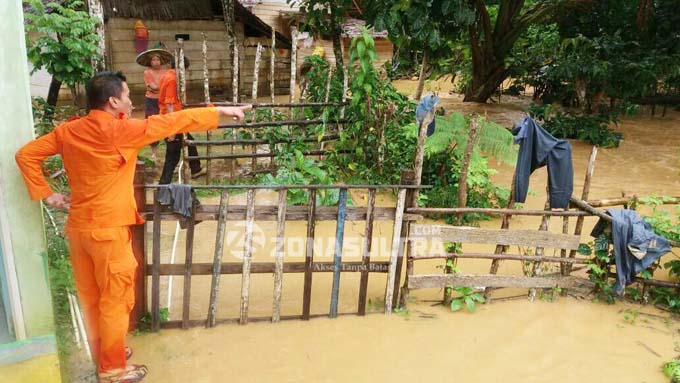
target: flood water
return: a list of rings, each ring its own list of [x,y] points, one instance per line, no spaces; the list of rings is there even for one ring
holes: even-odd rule
[[[563,296],[552,302],[502,299],[527,292],[504,290],[495,292],[493,304],[479,306],[477,313],[452,312],[433,301],[441,300],[442,292],[435,289],[415,291],[407,313],[385,316],[381,314],[387,274],[370,274],[368,295],[370,315],[268,323],[251,323],[245,326],[226,324],[211,329],[169,330],[129,338],[135,353],[132,363],[144,363],[150,368],[148,382],[366,382],[370,381],[475,382],[665,382],[660,365],[680,353],[680,323],[666,312],[654,308],[623,303],[609,305]],[[626,137],[618,149],[599,150],[589,199],[639,195],[680,195],[680,113],[670,111],[665,118],[641,116],[624,119],[618,128]],[[520,120],[527,101],[505,96],[502,104],[463,104],[461,98],[443,91],[446,85],[440,85],[441,105],[449,112],[479,113],[507,127]],[[273,275],[253,274],[250,286],[250,317],[266,317],[272,314]],[[217,318],[238,318],[241,275],[222,275]],[[195,227],[194,263],[211,263],[214,254],[216,222],[203,222]],[[303,274],[284,274],[282,315],[300,315],[302,308]],[[272,262],[276,222],[256,222],[253,262]],[[206,319],[211,276],[192,277],[191,319]],[[303,262],[305,222],[287,222],[285,262]],[[315,244],[315,261],[332,261],[336,222],[317,222]],[[311,314],[328,314],[332,273],[315,273],[313,283]],[[340,285],[339,313],[357,312],[359,273],[343,273]],[[364,222],[346,222],[344,261],[359,260],[364,230]],[[392,236],[392,222],[375,221],[372,260],[387,260]],[[580,196],[591,145],[573,140],[574,195]],[[244,222],[233,222],[228,227],[223,262],[237,262],[242,255]],[[532,175],[526,209],[543,209],[547,174],[543,168]],[[181,319],[183,277],[173,277],[170,301],[170,320]],[[168,264],[176,223],[162,222],[162,262]],[[491,260],[461,260],[458,264],[463,273],[487,273]],[[497,184],[510,186],[513,167],[490,161],[498,172],[493,179]],[[541,217],[512,217],[511,228],[538,229]],[[440,273],[443,260],[416,262],[416,273]],[[521,262],[505,261],[498,272],[502,274],[522,275]],[[257,192],[256,204],[277,204],[275,192]],[[184,230],[178,239],[175,263],[184,263]],[[168,278],[161,278],[161,307],[167,306]],[[386,192],[378,197],[378,206],[394,206],[394,197]],[[587,243],[595,218],[585,220],[582,240]],[[364,193],[354,191],[351,196],[354,206],[366,205]],[[551,219],[550,231],[562,232],[562,218]],[[489,247],[465,245],[466,252],[489,252]],[[245,205],[245,194],[230,197],[230,204]],[[499,219],[481,223],[482,227],[499,228]],[[408,93],[413,83],[407,82],[396,85]],[[217,204],[218,198],[202,198],[203,203]],[[665,259],[680,256],[680,250],[676,249]]]

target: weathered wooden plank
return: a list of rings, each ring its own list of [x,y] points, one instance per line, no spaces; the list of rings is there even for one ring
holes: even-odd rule
[[[306,250],[304,269],[305,274],[304,278],[303,299],[303,311],[302,315],[304,320],[309,320],[310,316],[311,300],[312,276],[313,268],[312,270],[314,251],[314,241],[316,217],[316,190],[313,189],[308,192],[310,193],[308,206],[307,221]],[[337,212],[335,216],[337,219]]]
[[[195,202],[191,206],[192,214],[187,223],[186,234],[185,260],[184,265],[185,268],[183,282],[183,294],[182,317],[182,329],[187,329],[189,320],[190,312],[191,284],[191,277],[192,279],[191,269],[193,258],[193,247],[195,227]]]
[[[368,266],[370,263],[370,254],[372,246],[372,242],[375,204],[375,189],[369,189],[368,192],[366,212],[366,223],[362,255],[362,265],[366,268],[361,273],[360,282],[358,304],[358,314],[361,316],[365,315],[366,311],[367,290],[369,273],[368,270]]]
[[[151,270],[152,276],[151,308],[152,324],[152,331],[158,331],[160,328],[160,248],[161,234],[160,203],[158,199],[158,190],[154,190],[153,226],[152,241],[153,239],[152,252],[152,266],[146,270]]]
[[[561,263],[574,264],[586,264],[590,260],[581,258],[566,258],[556,257],[534,256],[524,255],[502,254],[470,253],[456,254],[458,253],[445,253],[443,254],[421,254],[410,257],[414,260],[436,259],[457,258],[486,259],[501,260],[532,261],[537,261]]]
[[[275,76],[275,70],[276,64],[275,66],[276,54],[276,29],[272,26],[272,34],[270,48],[270,78],[269,76],[270,84],[270,92],[271,102],[274,103],[276,102],[275,93],[275,84],[273,79],[277,78]]]
[[[279,322],[280,318],[283,273],[284,253],[285,223],[285,217],[287,205],[287,189],[283,189],[279,191],[278,208],[277,232],[275,256],[274,287],[274,292],[273,311],[272,322]]]
[[[434,288],[445,288],[446,286],[461,287],[481,287],[504,288],[508,287],[517,288],[573,288],[589,284],[587,279],[570,276],[546,277],[502,276],[500,275],[477,275],[455,274],[426,274],[424,275],[414,275],[409,280],[409,289]]]
[[[511,182],[510,189],[510,195],[508,199],[507,205],[507,210],[511,210],[515,203],[515,196],[514,187],[516,179],[516,174],[514,174]],[[511,214],[505,213],[507,214],[503,214],[502,219],[501,230],[505,230],[509,229],[510,224]],[[508,251],[508,246],[499,244],[497,244],[493,254],[503,254]],[[500,265],[500,260],[493,260],[490,269],[490,274],[496,274]],[[487,288],[484,292],[484,296],[489,303],[490,301],[490,294],[491,290]]]
[[[403,221],[403,215],[405,207],[405,202],[407,189],[400,189],[398,194],[392,241],[390,253],[390,268],[388,273],[387,284],[385,290],[385,314],[391,314],[393,305],[394,289],[396,278],[398,258],[399,251],[401,244],[401,233]]]
[[[214,258],[211,269],[212,279],[208,314],[206,324],[207,327],[214,327],[216,318],[217,305],[217,301],[219,293],[219,288],[220,276],[222,273],[222,259],[228,207],[228,199],[229,195],[227,189],[221,192],[218,219],[218,224],[217,226]],[[197,274],[198,265],[192,265],[192,273]],[[242,267],[238,272],[242,273]]]
[[[240,324],[247,324],[248,318],[249,296],[250,278],[250,274],[253,246],[252,246],[254,223],[255,191],[255,189],[248,189],[247,194],[247,206],[244,251],[243,263],[242,282],[240,306]]]
[[[579,236],[536,231],[537,230],[514,230],[492,229],[457,226],[435,225],[416,224],[411,226],[411,232],[409,240],[436,239],[446,242],[475,243],[482,244],[497,244],[510,246],[514,245],[525,246],[536,246],[552,248],[577,249],[580,241]]]
[[[547,215],[552,216],[572,216],[579,217],[592,216],[591,214],[581,211],[566,211],[562,210],[558,211],[532,210],[516,209],[504,208],[500,209],[490,208],[480,208],[466,207],[464,208],[409,208],[405,211],[409,213],[424,214],[463,214],[470,213],[494,215],[507,215],[530,216],[543,216]]]
[[[309,269],[312,273],[319,272],[334,272],[334,262],[313,262],[307,267],[305,262],[284,262],[283,267],[283,273],[304,273]],[[275,262],[255,262],[251,264],[250,274],[271,274],[275,272]],[[225,262],[218,266],[220,275],[242,274],[243,268],[242,262]],[[161,264],[159,267],[159,275],[162,276],[176,275],[181,276],[184,272],[184,265],[180,264]],[[192,275],[214,275],[214,263],[194,263],[192,266]],[[359,261],[354,261],[350,262],[343,262],[341,266],[341,272],[360,272],[364,270],[363,262]],[[369,264],[368,268],[368,272],[387,273],[389,262],[378,261],[374,261]],[[150,269],[148,269],[146,274],[151,275]]]
[[[338,210],[334,256],[334,266],[333,281],[331,293],[331,301],[329,315],[332,318],[337,317],[338,304],[341,270],[344,235],[344,230],[346,215],[347,193],[347,189],[340,189],[338,204]]]

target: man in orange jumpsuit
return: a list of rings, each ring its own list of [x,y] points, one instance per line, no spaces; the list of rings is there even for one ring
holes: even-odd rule
[[[171,60],[171,69],[166,71],[159,81],[159,94],[158,103],[160,114],[164,114],[182,110],[182,106],[177,91],[177,86],[175,66],[175,62]],[[158,184],[167,184],[171,183],[174,171],[180,160],[181,155],[183,134],[180,134],[173,137],[166,138],[166,148],[164,165],[160,179]],[[207,170],[202,168],[199,160],[188,160],[192,178],[198,177],[206,174]],[[198,152],[196,146],[188,146],[188,152],[189,156],[197,156]],[[185,68],[189,68],[190,61],[184,56],[184,62]],[[187,138],[193,140],[192,134],[187,133]]]
[[[64,123],[51,132],[27,144],[17,152],[16,159],[32,199],[41,199],[50,206],[70,210],[66,227],[76,287],[84,312],[91,351],[98,368],[100,382],[137,382],[143,379],[147,371],[144,365],[126,365],[125,337],[128,329],[129,315],[134,304],[134,282],[137,263],[132,252],[130,226],[143,223],[133,197],[133,179],[138,151],[146,145],[170,135],[192,131],[205,131],[217,128],[219,116],[227,116],[241,121],[249,106],[237,107],[200,108],[151,117],[145,120],[128,119],[132,106],[125,77],[119,72],[102,72],[93,77],[87,85],[88,116]],[[45,158],[60,153],[69,179],[71,197],[54,193],[44,178],[41,165]]]

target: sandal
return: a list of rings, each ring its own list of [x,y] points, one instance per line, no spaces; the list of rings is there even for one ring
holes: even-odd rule
[[[132,357],[133,353],[133,351],[131,347],[126,346],[125,349],[125,356],[126,360],[128,360]]]
[[[99,383],[134,383],[141,382],[148,373],[148,368],[144,365],[131,365],[133,364],[127,366],[124,370],[115,372],[104,373],[100,373],[98,377]]]

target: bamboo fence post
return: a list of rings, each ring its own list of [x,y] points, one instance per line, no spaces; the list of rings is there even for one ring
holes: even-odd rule
[[[563,222],[562,233],[564,234],[568,234],[569,232],[569,217],[567,216],[563,216]],[[561,275],[566,276],[567,274],[567,268],[568,264],[566,263],[560,263],[560,271]],[[567,256],[567,252],[566,249],[562,249],[561,248],[560,253],[561,258],[565,258],[565,260]],[[563,210],[568,211],[568,207]]]
[[[402,225],[401,234],[401,242],[398,254],[397,274],[395,278],[395,285],[400,282],[400,275],[404,257],[406,251],[406,273],[404,283],[401,289],[401,297],[400,301],[401,307],[406,307],[408,303],[409,299],[408,279],[413,273],[413,247],[412,242],[408,240],[410,232],[410,222],[408,222],[404,225]],[[401,170],[400,184],[405,185],[410,185],[414,184],[415,174],[413,170]],[[406,196],[406,208],[417,207],[412,205],[411,204],[414,199],[417,200],[418,190],[407,189]],[[393,307],[396,307],[397,302],[393,301]],[[396,296],[396,287],[394,293]]]
[[[210,104],[209,77],[209,73],[207,54],[207,39],[205,33],[206,32],[202,32],[202,49],[204,85],[204,101],[206,104]],[[211,184],[212,179],[211,164],[211,160],[212,159],[208,158],[206,162],[206,167],[207,171],[206,176],[206,184]],[[206,147],[206,155],[210,158],[211,152],[211,146],[209,143]],[[206,140],[210,141],[212,137],[212,132],[207,130],[206,135]]]
[[[186,232],[186,240],[185,261],[183,297],[182,316],[182,329],[189,329],[191,285],[193,252],[194,230],[195,228],[196,202],[192,200],[191,212],[191,216],[188,221]]]
[[[305,258],[303,302],[303,320],[309,320],[310,318],[311,299],[312,277],[312,273],[314,250],[315,223],[316,205],[316,189],[310,189],[309,194],[307,228]]]
[[[252,86],[252,95],[253,103],[257,103],[258,91],[258,85],[260,64],[262,53],[264,49],[261,43],[258,43],[256,50],[256,54],[254,66],[254,78]],[[257,166],[257,158],[253,156],[251,163],[251,167],[252,171],[255,171]],[[253,154],[257,153],[257,145],[253,143],[252,148],[252,152]],[[253,113],[252,121],[255,122],[256,120],[256,113]]]
[[[271,102],[274,103],[276,102],[275,95],[275,60],[276,32],[274,28],[272,28],[272,37],[270,53],[270,92]]]
[[[206,327],[214,327],[216,320],[217,302],[219,291],[219,285],[221,273],[221,261],[223,253],[228,207],[228,203],[229,195],[227,190],[223,190],[221,193],[217,219],[218,220],[214,256],[213,264],[211,289],[208,313]]]
[[[390,315],[393,309],[394,289],[395,283],[399,283],[396,280],[397,264],[400,246],[402,241],[401,238],[402,226],[406,200],[406,193],[407,189],[400,189],[398,193],[397,204],[395,212],[395,217],[392,242],[390,253],[390,257],[387,283],[385,293],[385,314]]]
[[[273,315],[272,322],[276,323],[280,321],[283,271],[285,235],[285,224],[287,205],[287,189],[279,189],[277,224],[277,232],[275,256],[274,289]]]
[[[458,207],[462,208],[467,206],[467,177],[472,154],[475,146],[479,131],[478,115],[470,118],[470,128],[467,145],[465,150],[460,174],[457,201]],[[443,298],[444,306],[449,303],[451,295],[451,291],[445,288],[444,291]],[[444,268],[445,274],[450,274],[453,272],[452,268],[448,266],[449,260],[455,263],[455,258],[447,258]],[[463,214],[457,216],[457,220],[459,224],[462,223]],[[427,125],[421,126],[421,130],[427,130]]]
[[[178,83],[180,100],[181,104],[186,105],[186,74],[184,48],[184,42],[182,38],[178,38],[177,41],[179,50],[178,67],[179,71],[178,75],[179,79]],[[181,166],[186,163],[186,158],[188,155],[188,148],[185,143],[185,137],[182,133],[181,138],[181,153],[182,159],[179,165],[178,172],[184,172],[184,178],[188,184],[191,180],[191,172],[189,166]]]
[[[333,72],[333,68],[329,67],[328,72],[326,80],[326,86],[324,98],[324,103],[328,103],[329,102],[331,83],[332,76]],[[319,150],[324,150],[324,141],[323,141],[319,143]],[[324,117],[324,121],[322,125],[323,127],[323,131],[325,134],[326,124],[326,120]]]
[[[297,29],[294,25],[291,29],[291,40],[292,44],[291,53],[291,62],[290,73],[291,77],[290,82],[290,103],[292,104],[296,102],[296,85],[297,63],[297,47],[298,33]],[[294,113],[294,108],[290,108],[290,116],[292,120]]]
[[[138,268],[135,278],[135,304],[130,316],[130,330],[136,330],[139,320],[148,312],[147,299],[147,257],[145,249],[146,245],[146,224],[131,226],[131,232],[132,236],[131,240],[133,253],[138,264]],[[145,167],[144,162],[138,160],[136,164],[134,179],[134,196],[137,206],[143,207],[146,206],[146,188],[144,187],[145,181]],[[49,217],[49,211],[45,209],[48,214]]]
[[[240,306],[240,319],[239,323],[243,325],[248,323],[248,319],[250,276],[251,263],[253,247],[252,246],[254,222],[255,193],[255,189],[248,189],[247,194],[246,227],[242,276],[242,282]]]
[[[594,172],[596,159],[598,150],[598,146],[593,146],[590,155],[585,176],[584,183],[581,196],[582,200],[587,201],[589,193],[590,186]],[[584,222],[584,217],[577,217],[574,233],[576,235],[580,235],[582,231]],[[576,254],[576,250],[571,250],[569,253],[569,258],[575,258]],[[565,271],[568,276],[571,272],[571,265],[567,265]]]
[[[97,44],[101,53],[102,61],[97,60],[95,55],[92,60],[92,67],[98,72],[106,69],[106,62],[107,54],[106,49],[105,28],[103,7],[100,0],[88,0],[88,14],[94,19],[98,21],[95,26],[95,34],[102,37]]]
[[[532,270],[531,277],[537,276],[541,276],[542,273],[541,268],[542,264],[540,261],[536,261],[533,265]],[[542,219],[538,231],[547,231],[549,226],[550,215],[544,215]],[[528,298],[530,302],[535,300],[536,294],[536,289],[531,287]],[[550,211],[550,201],[549,190],[546,188],[547,197],[545,205],[544,210]],[[535,251],[535,255],[539,257],[543,257],[544,247],[536,247]]]
[[[358,308],[358,315],[363,316],[366,312],[366,302],[368,282],[370,262],[370,255],[372,246],[372,242],[374,218],[375,199],[376,189],[368,189],[367,205],[366,212],[366,223],[364,239],[362,251],[362,264],[360,282]]]
[[[514,189],[516,177],[516,172],[513,176],[511,183],[510,194],[506,208],[511,210],[514,206],[515,202],[515,193]],[[509,229],[511,214],[503,214],[502,219],[501,229]],[[490,270],[490,274],[495,275],[497,272],[500,265],[500,259],[494,259],[491,264]],[[495,249],[494,254],[499,255],[503,254],[507,251],[508,247],[504,245],[498,244]],[[491,289],[487,287],[484,292],[484,297],[489,304],[491,299],[490,297]]]
[[[341,65],[340,69],[343,73],[343,83],[342,96],[341,101],[342,99],[342,104],[340,112],[340,119],[344,118],[345,112],[345,104],[347,99],[348,85],[348,75],[347,66]],[[344,57],[344,44],[341,44],[341,51]],[[342,126],[340,126],[338,130],[342,131]],[[337,70],[337,65],[336,68]]]
[[[347,195],[348,190],[344,188],[339,191],[338,211],[334,254],[333,277],[333,281],[331,295],[331,302],[329,314],[330,318],[336,318],[338,311],[338,304],[342,259],[344,232],[346,215]]]
[[[152,289],[151,306],[152,326],[151,330],[155,332],[160,329],[160,255],[161,227],[160,205],[158,193],[160,192],[156,189],[154,193],[153,232],[152,235],[153,239],[152,254]]]
[[[239,93],[239,54],[238,41],[234,34],[233,41],[232,54],[233,58],[232,71],[232,103],[238,103]],[[231,165],[230,173],[230,177],[233,181],[234,177],[236,168],[238,165],[238,161],[235,159],[233,159]],[[236,139],[237,134],[236,129],[232,129],[232,139]],[[232,145],[230,148],[230,154],[234,154],[234,148]]]

